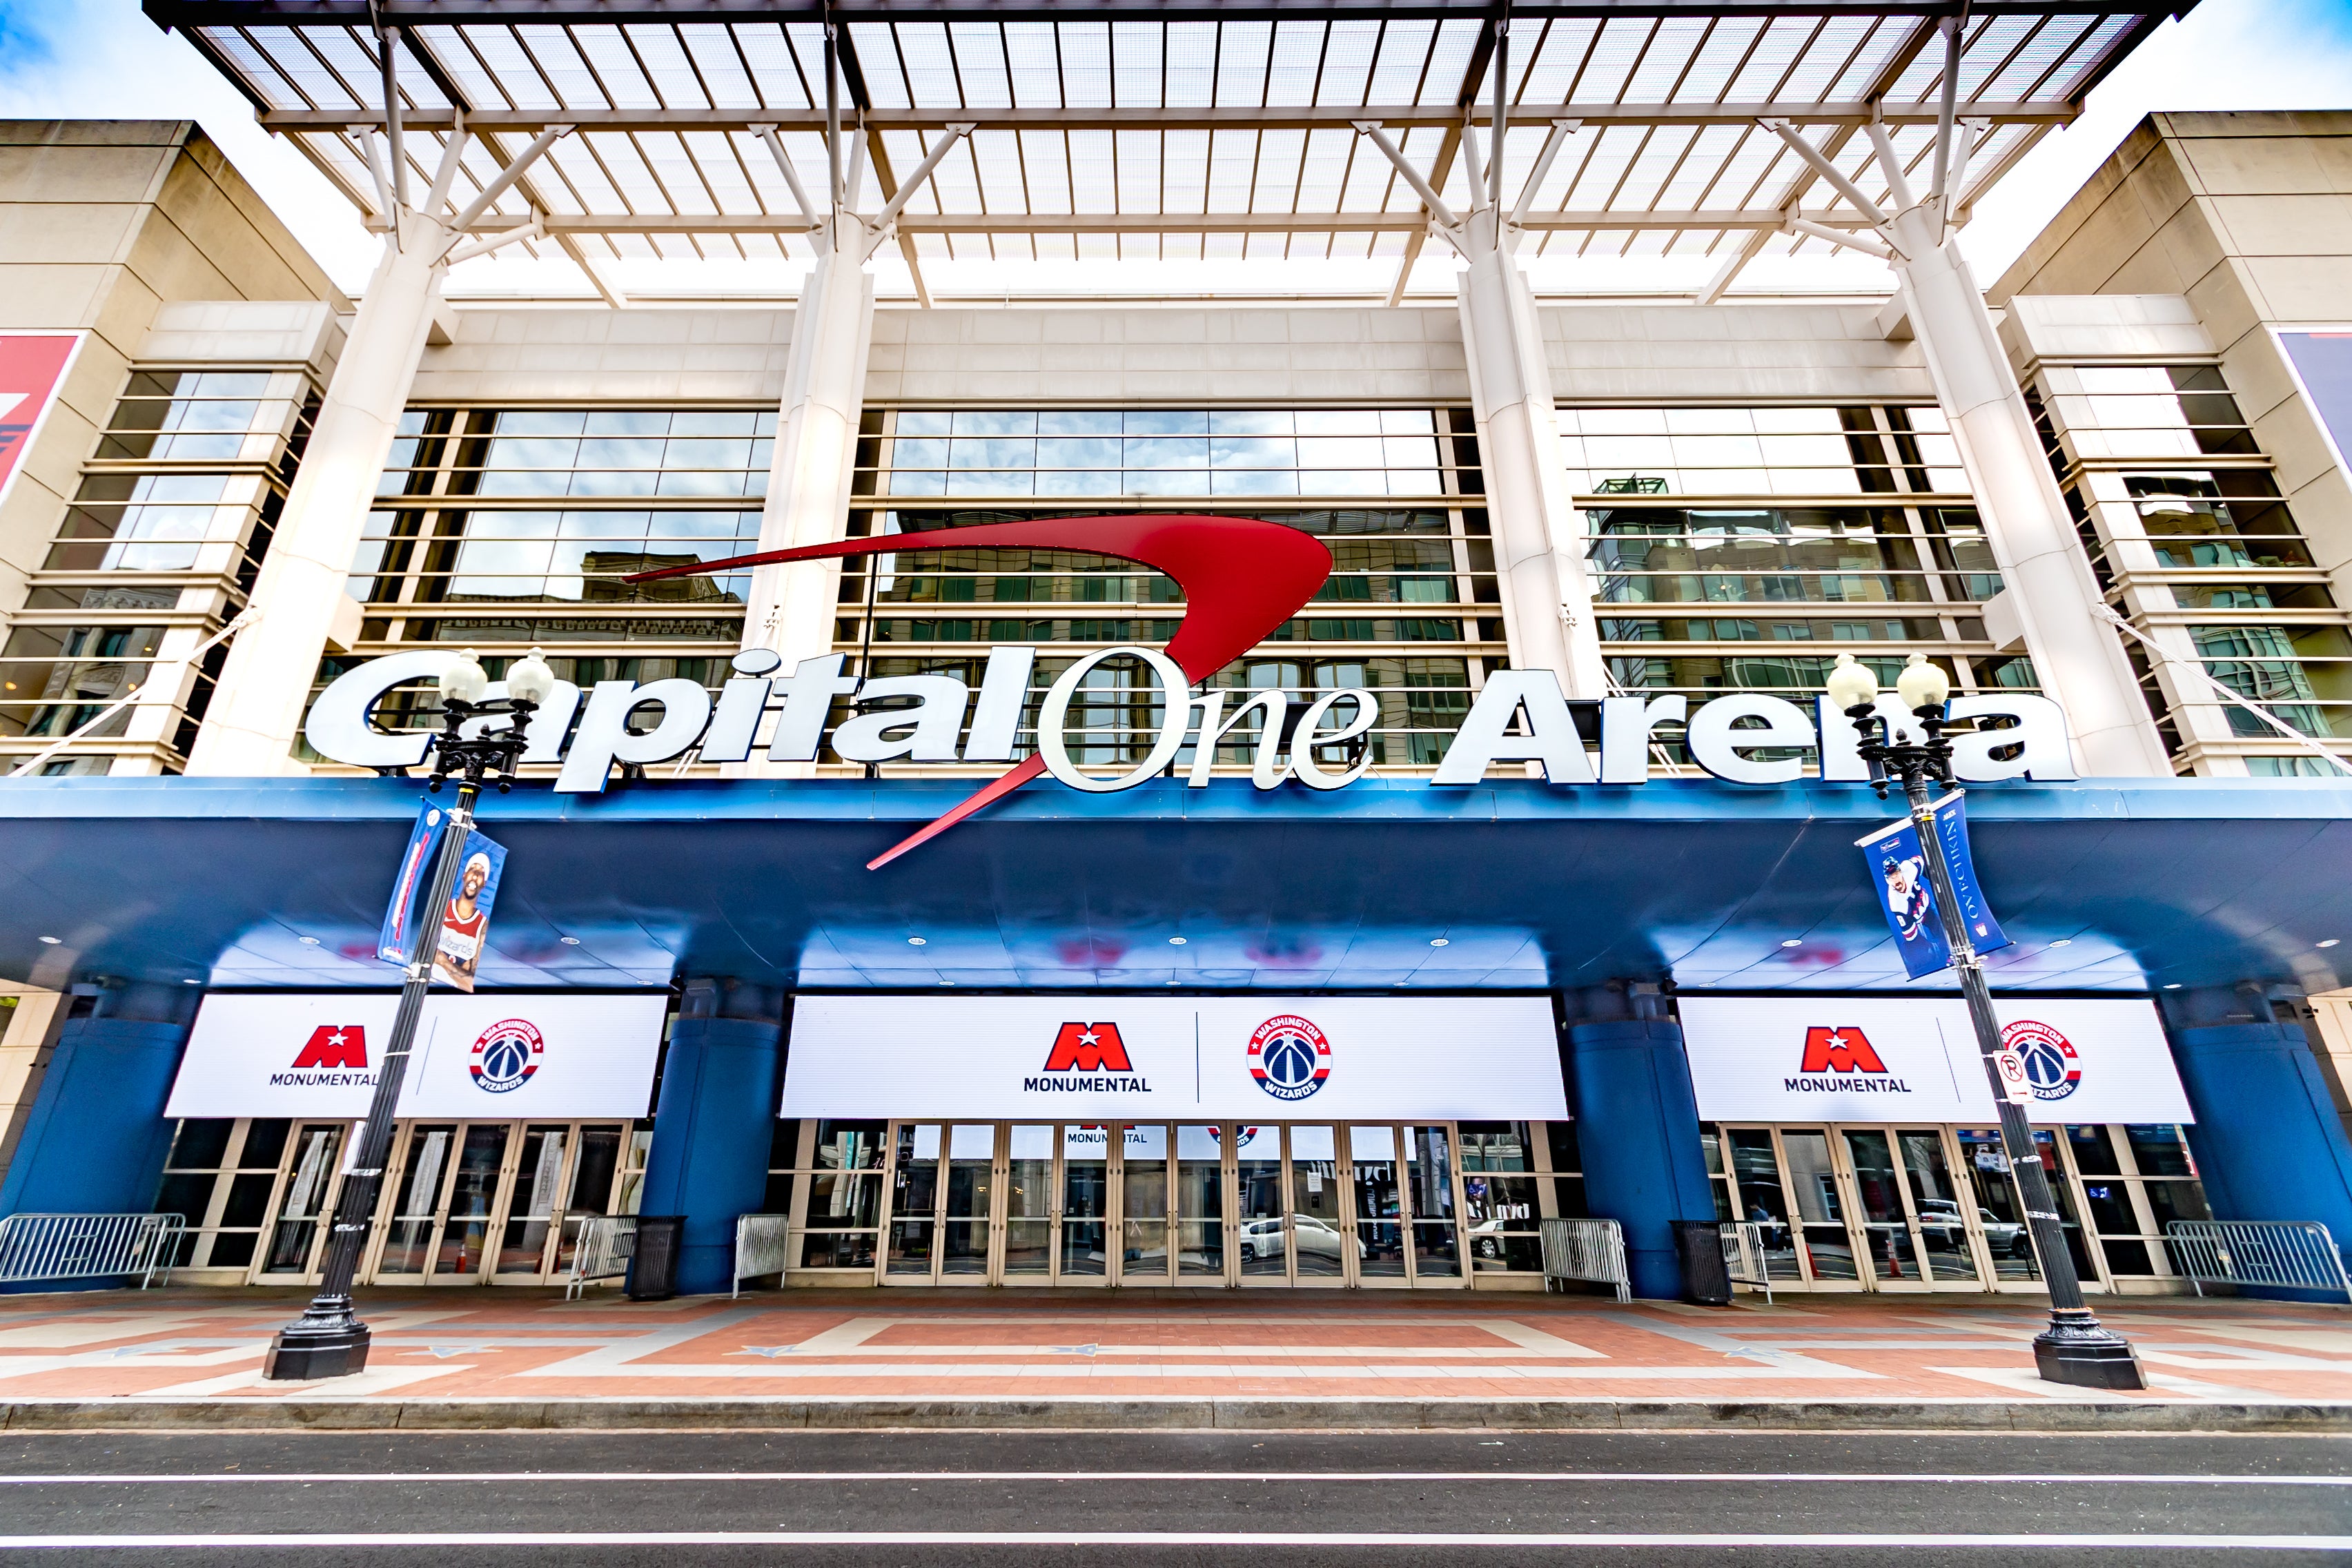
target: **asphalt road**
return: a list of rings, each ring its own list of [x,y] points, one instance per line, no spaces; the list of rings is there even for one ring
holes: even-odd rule
[[[2175,1436],[2022,1436],[1930,1434],[1109,1434],[872,1433],[0,1434],[0,1551],[26,1562],[227,1564],[471,1563],[727,1568],[739,1563],[1087,1565],[1475,1563],[1863,1563],[2209,1564],[2238,1559],[2277,1564],[2352,1561],[2352,1438]]]

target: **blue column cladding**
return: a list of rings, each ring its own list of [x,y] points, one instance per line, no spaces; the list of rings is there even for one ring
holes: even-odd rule
[[[2315,1220],[2326,1225],[2340,1248],[2352,1244],[2352,1147],[2301,1028],[2290,1023],[2250,1023],[2173,1028],[2170,1032],[2176,1063],[2197,1121],[2189,1130],[2190,1145],[2215,1218],[2252,1220]]]
[[[114,987],[98,996],[89,1015],[64,1023],[0,1191],[0,1214],[148,1212],[155,1199],[173,1131],[163,1113],[190,1029],[195,996],[159,987]],[[111,1287],[113,1279],[92,1279],[91,1288]]]
[[[1660,1019],[1579,1024],[1570,1029],[1570,1082],[1588,1205],[1594,1215],[1618,1220],[1624,1229],[1633,1291],[1643,1299],[1678,1298],[1683,1283],[1669,1222],[1717,1218],[1680,1026]]]
[[[740,1215],[759,1211],[764,1198],[767,1163],[779,1100],[783,1025],[773,1018],[688,1016],[719,1003],[697,996],[690,986],[685,1012],[673,1023],[662,1079],[640,1212],[687,1216],[677,1281],[681,1295],[725,1291],[731,1284],[735,1224]],[[768,1010],[754,1004],[728,1006],[729,1011]]]

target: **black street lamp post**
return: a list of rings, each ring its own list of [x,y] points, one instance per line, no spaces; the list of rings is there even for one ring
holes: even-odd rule
[[[319,1380],[360,1373],[367,1363],[371,1332],[355,1311],[351,1291],[389,1159],[395,1111],[422,1007],[429,989],[443,913],[461,872],[474,802],[487,781],[506,793],[525,748],[530,715],[551,692],[554,676],[536,648],[509,671],[507,697],[484,700],[488,679],[470,648],[440,678],[443,731],[436,737],[428,788],[436,793],[453,773],[459,780],[457,802],[448,811],[428,891],[414,925],[405,958],[404,986],[390,1041],[380,1064],[353,1163],[346,1174],[333,1217],[320,1289],[301,1316],[278,1331],[265,1358],[264,1377],[269,1380]],[[476,721],[501,719],[508,721],[483,727]]]
[[[2023,1107],[2009,1099],[1999,1062],[2004,1047],[1984,973],[1952,884],[1936,825],[1929,783],[1952,785],[1951,747],[1942,735],[1949,684],[1942,670],[1914,653],[1896,684],[1900,699],[1927,737],[1924,742],[1891,741],[1875,708],[1879,687],[1874,672],[1843,654],[1827,682],[1830,697],[1855,726],[1878,797],[1885,800],[1891,774],[1902,784],[1930,879],[1931,889],[1966,1001],[2000,1121],[2004,1150],[2020,1187],[2034,1251],[2052,1302],[2050,1324],[2032,1342],[2038,1372],[2047,1381],[2103,1389],[2145,1389],[2147,1378],[2129,1341],[2101,1324],[2086,1304],[2055,1206],[2053,1191]]]

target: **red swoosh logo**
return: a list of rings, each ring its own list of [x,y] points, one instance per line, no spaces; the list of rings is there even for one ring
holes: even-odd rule
[[[1018,548],[1082,552],[1139,563],[1173,577],[1184,594],[1187,611],[1165,651],[1196,684],[1213,675],[1261,641],[1307,604],[1328,575],[1333,562],[1327,547],[1309,534],[1265,520],[1177,514],[1122,514],[1016,521],[878,536],[752,554],[629,575],[631,583],[764,564],[948,549]],[[880,868],[1041,774],[1046,763],[1036,752],[868,864],[869,870]]]

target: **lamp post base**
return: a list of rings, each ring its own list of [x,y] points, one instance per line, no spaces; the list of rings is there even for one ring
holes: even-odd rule
[[[2145,1390],[2148,1385],[2146,1373],[2128,1341],[2092,1321],[2084,1324],[2054,1318],[2051,1326],[2035,1339],[2033,1346],[2038,1373],[2042,1380],[2073,1386],[2113,1390]]]
[[[265,1381],[314,1381],[354,1374],[365,1370],[372,1337],[369,1329],[345,1305],[341,1311],[313,1310],[278,1331],[265,1356]]]

